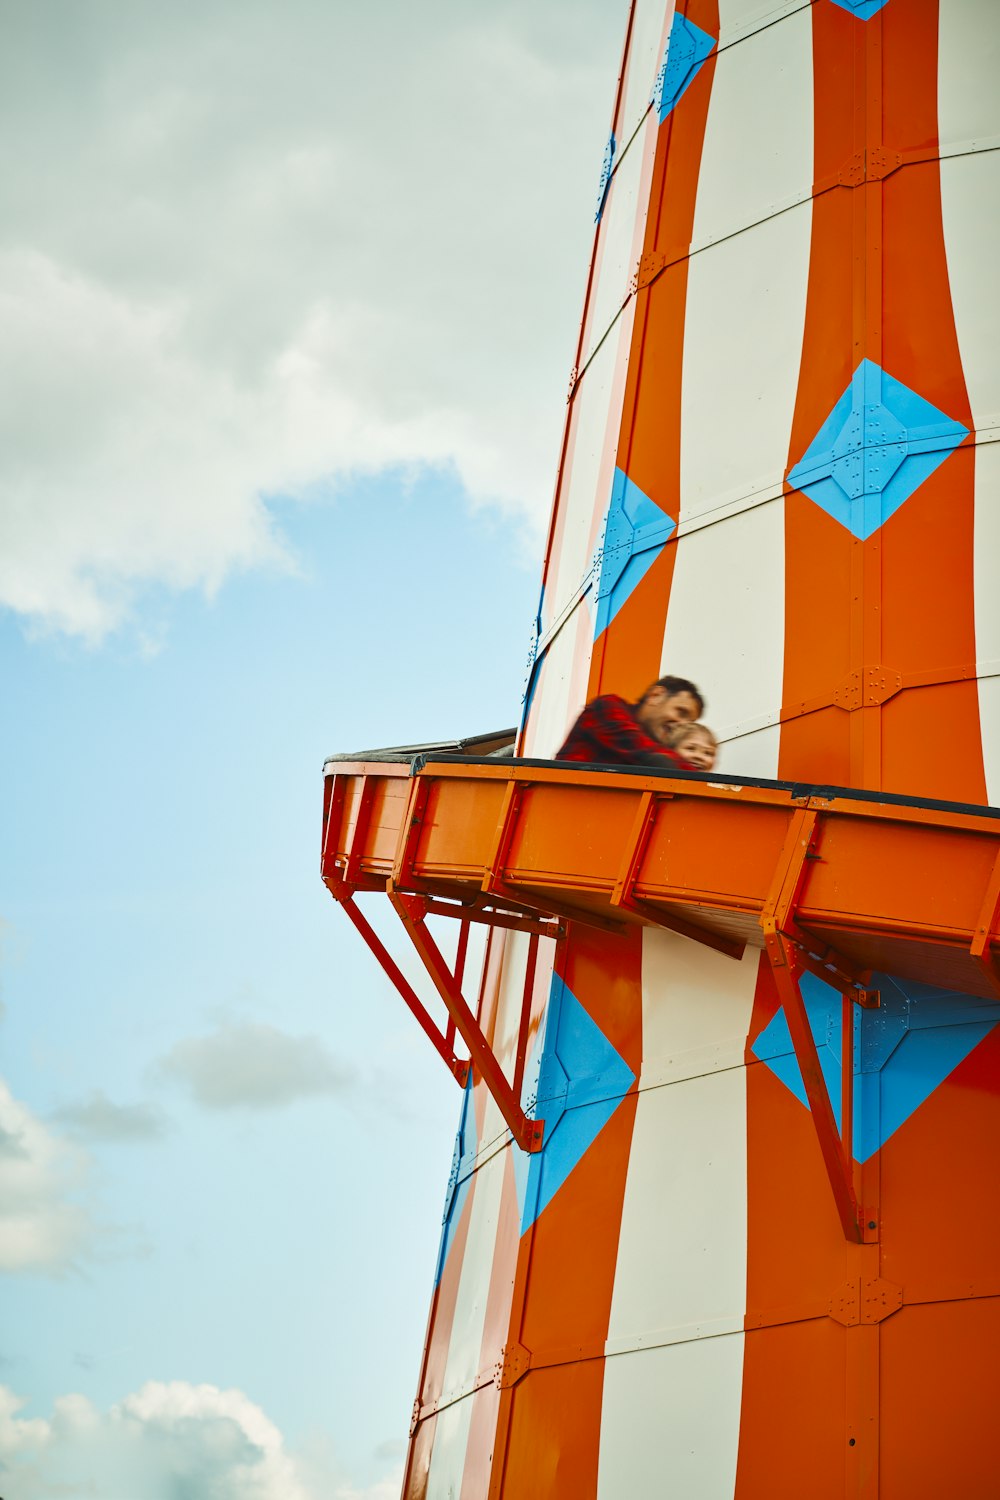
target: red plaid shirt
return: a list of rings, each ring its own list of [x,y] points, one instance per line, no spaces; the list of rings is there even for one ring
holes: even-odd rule
[[[587,705],[574,724],[565,742],[557,753],[556,759],[599,764],[634,764],[654,765],[664,770],[669,764],[682,769],[694,769],[685,759],[647,734],[635,717],[635,706],[616,695],[603,695]]]

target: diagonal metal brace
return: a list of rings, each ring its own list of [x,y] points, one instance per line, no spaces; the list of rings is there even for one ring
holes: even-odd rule
[[[869,1237],[857,1202],[849,1122],[853,1114],[853,1046],[842,1047],[842,1105],[845,1127],[843,1135],[838,1127],[798,980],[801,972],[816,967],[789,933],[795,931],[794,914],[816,837],[817,815],[813,809],[800,809],[792,818],[760,921],[776,988],[785,1016],[810,1108],[813,1124],[845,1238],[863,1244]],[[845,993],[852,993],[856,988],[838,968],[835,976],[851,986]],[[825,972],[828,983],[835,975]]]
[[[519,1097],[507,1079],[473,1012],[462,994],[460,982],[451,971],[425,921],[425,905],[421,898],[400,892],[390,880],[387,885],[388,896],[460,1035],[468,1048],[473,1065],[486,1084],[518,1146],[526,1152],[538,1152],[542,1147],[544,1121],[529,1117],[522,1108]],[[520,1059],[521,1046],[519,1041],[519,1071],[524,1067]],[[529,1000],[526,983],[525,1004]]]
[[[802,969],[792,947],[780,934],[777,940],[783,950],[780,962],[771,952],[772,973],[785,1015],[808,1101],[820,1149],[845,1237],[856,1243],[864,1242],[859,1209],[853,1181],[853,1161],[849,1140],[844,1138],[839,1130],[798,981]],[[842,1065],[853,1081],[853,1048],[845,1048]],[[850,1105],[850,1096],[845,1085],[846,1104]],[[845,1113],[845,1121],[850,1115],[849,1108]]]
[[[457,1058],[452,1047],[453,1037],[441,1033],[414,990],[400,970],[370,923],[355,903],[352,896],[342,893],[337,895],[338,900],[412,1013],[459,1084],[464,1087],[467,1081],[470,1064],[468,1060]]]

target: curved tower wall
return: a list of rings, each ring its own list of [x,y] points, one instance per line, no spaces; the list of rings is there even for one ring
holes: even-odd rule
[[[634,0],[614,110],[612,168],[597,229],[548,545],[520,753],[552,756],[584,701],[604,691],[634,698],[663,671],[702,683],[726,771],[981,803],[1000,801],[1000,473],[1000,326],[994,268],[1000,177],[1000,7],[983,0],[690,0]],[[855,1152],[862,1201],[879,1224],[875,1244],[844,1241],[767,963],[751,949],[740,961],[652,927],[621,934],[575,924],[558,948],[543,940],[535,982],[529,1082],[547,1122],[545,1150],[529,1158],[515,1148],[481,1084],[465,1093],[404,1490],[406,1496],[790,1497],[994,1495],[1000,1457],[992,1394],[1000,1318],[995,1174],[1000,1132],[1000,1006],[881,976],[882,1008],[854,1016]],[[496,1053],[512,1063],[528,939],[492,933],[481,1002]],[[808,976],[802,986],[823,1063],[839,1064],[840,995]]]

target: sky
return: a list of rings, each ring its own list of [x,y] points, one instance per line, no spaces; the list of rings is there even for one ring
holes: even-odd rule
[[[322,758],[333,751],[487,731],[516,723],[626,7],[583,0],[349,6],[341,0],[175,0],[0,0],[0,683],[4,708],[0,752],[0,1470],[4,1500],[166,1500],[180,1493],[231,1500],[387,1500],[397,1494],[429,1300],[460,1093],[318,878]]]

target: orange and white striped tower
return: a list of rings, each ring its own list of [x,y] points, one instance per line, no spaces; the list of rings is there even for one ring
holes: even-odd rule
[[[550,759],[585,700],[609,691],[634,699],[663,671],[700,683],[729,774],[984,806],[1000,800],[1000,446],[1000,325],[994,268],[1000,184],[1000,6],[993,0],[677,0],[631,0],[556,493],[519,755]],[[476,1070],[465,1093],[404,1490],[406,1500],[683,1497],[688,1500],[991,1498],[1000,1492],[1000,1428],[992,1409],[1000,1330],[1000,1217],[994,1184],[1000,1147],[1000,989],[977,994],[892,973],[893,944],[883,942],[878,1009],[855,1004],[845,1023],[837,984],[804,972],[800,984],[816,1051],[837,1110],[844,1049],[853,1057],[853,1120],[847,1141],[864,1222],[852,1240],[837,1215],[776,971],[757,946],[738,957],[658,926],[593,920],[537,945],[524,932],[491,933],[479,1022],[508,1073],[517,1046],[525,964],[535,963],[524,1102],[546,1120],[542,1150],[521,1152]]]

